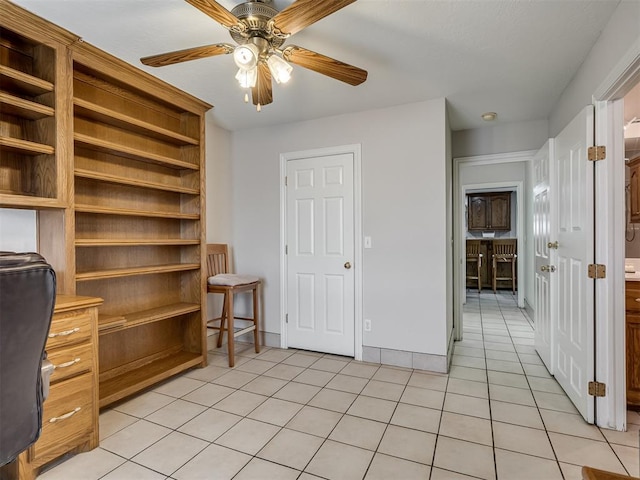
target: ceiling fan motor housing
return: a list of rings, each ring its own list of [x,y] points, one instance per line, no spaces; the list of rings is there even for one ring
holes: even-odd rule
[[[272,48],[278,48],[284,43],[285,39],[269,34],[267,25],[270,19],[274,17],[278,12],[272,5],[274,3],[270,0],[254,0],[237,5],[230,12],[247,25],[247,32],[242,33],[230,30],[231,37],[239,44],[243,44],[249,42],[252,37],[260,37],[266,40]]]

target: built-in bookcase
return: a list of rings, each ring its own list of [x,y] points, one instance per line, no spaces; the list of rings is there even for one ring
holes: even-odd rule
[[[195,114],[148,93],[139,85],[126,84],[91,66],[75,62],[73,72],[75,250],[76,294],[102,297],[105,301],[100,310],[98,326],[100,337],[100,398],[103,406],[154,383],[168,375],[203,362],[202,302],[201,249],[203,236],[202,207],[202,114]]]
[[[35,39],[3,27],[0,31],[0,202],[25,207],[42,207],[63,206],[63,178],[59,173],[59,160],[62,154],[57,150],[57,135],[60,124],[57,114],[57,82],[56,67],[61,48],[43,43],[42,39]]]
[[[206,364],[206,330],[202,315],[205,304],[205,266],[204,115],[211,106],[86,43],[78,37],[4,0],[0,0],[0,207],[33,209],[38,210],[39,250],[56,269],[59,293],[104,298],[98,315],[100,406],[105,406],[193,366]]]

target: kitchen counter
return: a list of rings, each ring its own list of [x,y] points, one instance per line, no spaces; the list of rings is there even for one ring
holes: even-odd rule
[[[640,282],[640,258],[625,258],[625,281],[635,281]]]

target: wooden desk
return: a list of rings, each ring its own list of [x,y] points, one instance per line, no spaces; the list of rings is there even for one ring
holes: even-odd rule
[[[98,307],[104,301],[100,298],[64,295],[57,296],[48,340],[45,348],[49,359],[56,367],[50,379],[49,395],[43,405],[43,426],[41,435],[37,442],[19,456],[16,461],[4,467],[0,473],[0,478],[27,480],[34,480],[41,467],[53,460],[70,452],[78,453],[88,451],[97,447],[99,443],[98,406],[98,344],[97,327]]]
[[[615,473],[599,470],[587,466],[583,466],[582,471],[582,479],[585,480],[640,480],[638,477],[634,477]]]

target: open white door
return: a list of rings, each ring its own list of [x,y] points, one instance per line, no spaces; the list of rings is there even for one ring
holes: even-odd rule
[[[354,269],[359,268],[354,259],[354,154],[347,153],[287,160],[287,180],[286,220],[287,226],[287,310],[288,316],[287,333],[287,346],[354,357],[355,345],[355,282]]]
[[[555,223],[555,213],[551,207],[558,208],[552,196],[557,195],[555,188],[555,180],[552,176],[555,165],[553,158],[553,139],[550,139],[532,159],[533,163],[534,184],[533,191],[533,236],[535,260],[534,264],[535,312],[535,346],[537,351],[550,373],[553,374],[553,332],[557,314],[556,293],[557,289],[554,242],[557,237],[557,227]]]
[[[590,423],[594,422],[594,398],[588,395],[588,382],[594,379],[594,280],[588,278],[588,264],[593,263],[594,253],[594,164],[587,159],[588,147],[593,146],[594,128],[593,106],[588,106],[556,137],[554,158],[557,166],[558,241],[557,260],[558,304],[558,317],[553,333],[555,345],[553,370],[556,378],[583,417]]]

